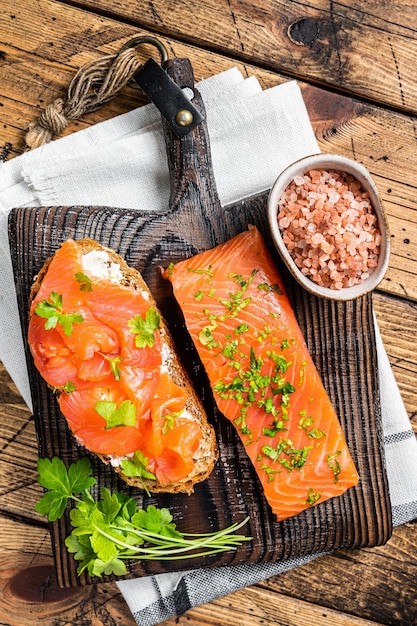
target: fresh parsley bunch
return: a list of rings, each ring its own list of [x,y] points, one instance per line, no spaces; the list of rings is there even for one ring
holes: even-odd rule
[[[250,541],[251,537],[233,534],[247,522],[248,518],[223,530],[212,533],[192,535],[178,531],[169,510],[151,505],[141,510],[134,499],[120,493],[112,493],[106,488],[101,488],[101,497],[96,501],[89,489],[96,483],[88,457],[82,458],[67,469],[63,461],[56,456],[51,459],[38,459],[38,482],[47,490],[35,507],[37,512],[46,516],[51,523],[63,515],[70,499],[76,504],[70,511],[70,519],[73,530],[65,541],[66,547],[80,563],[77,570],[78,575],[86,570],[92,577],[113,574],[121,576],[127,573],[125,561],[134,559],[145,560],[173,560],[179,558],[194,558],[235,549],[243,542]]]

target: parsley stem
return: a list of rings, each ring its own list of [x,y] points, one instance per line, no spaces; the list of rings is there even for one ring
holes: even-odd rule
[[[141,541],[150,543],[157,547],[148,547],[144,548],[127,543],[109,534],[97,525],[93,524],[94,530],[117,545],[128,550],[127,558],[133,558],[132,552],[137,554],[139,558],[153,558],[157,557],[167,560],[191,551],[208,548],[208,552],[189,555],[190,557],[194,557],[232,549],[237,546],[243,541],[250,541],[251,537],[231,534],[246,524],[249,518],[247,517],[242,522],[233,524],[229,527],[218,532],[192,535],[187,533],[187,536],[191,538],[175,537],[164,537],[156,533],[141,529],[129,528],[129,534],[135,534]],[[111,530],[126,531],[125,527],[111,525]]]
[[[234,548],[234,546],[226,546],[220,548],[207,550],[208,551],[189,554],[181,554],[181,559],[201,558],[201,557],[215,554],[228,551]],[[130,559],[151,560],[155,558],[154,554],[147,555],[145,554],[134,556],[129,556],[126,558]],[[170,556],[158,555],[158,560],[162,561],[175,560],[178,556],[179,552],[177,552],[176,555]]]

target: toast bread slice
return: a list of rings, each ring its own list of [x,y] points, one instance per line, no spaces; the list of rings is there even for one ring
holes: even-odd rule
[[[187,476],[176,482],[162,485],[156,480],[139,477],[130,477],[123,474],[119,463],[119,459],[95,453],[104,463],[111,464],[115,472],[128,484],[134,487],[154,492],[179,493],[177,492],[192,493],[196,484],[207,479],[213,469],[218,457],[217,441],[213,427],[209,422],[203,404],[194,389],[191,381],[177,354],[174,342],[166,323],[159,310],[156,301],[139,271],[129,266],[120,255],[110,248],[102,245],[93,239],[85,238],[75,242],[84,260],[89,253],[98,253],[99,263],[104,263],[108,268],[118,266],[117,279],[113,275],[111,279],[131,289],[146,292],[149,305],[157,310],[161,318],[159,330],[163,352],[164,367],[173,382],[184,389],[188,395],[185,407],[188,417],[192,416],[192,420],[198,423],[202,434],[199,446],[193,456],[193,467]],[[35,298],[47,273],[53,257],[49,257],[35,279],[30,292],[30,306]],[[94,269],[89,268],[89,274],[94,273]]]

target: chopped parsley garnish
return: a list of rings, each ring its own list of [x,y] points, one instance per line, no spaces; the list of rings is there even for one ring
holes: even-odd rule
[[[222,317],[227,317],[236,318],[240,311],[244,308],[251,302],[251,297],[243,297],[245,293],[251,284],[258,270],[253,270],[249,278],[246,281],[242,275],[233,273],[229,274],[229,278],[233,279],[234,282],[239,285],[240,289],[237,290],[236,293],[230,293],[230,298],[221,300],[221,302],[227,311],[226,315]]]
[[[339,479],[339,476],[341,472],[341,468],[338,459],[337,461],[337,456],[341,455],[341,451],[340,450],[338,451],[332,455],[328,455],[327,459],[327,463],[334,475],[334,482],[337,483]]]
[[[309,488],[307,498],[305,503],[310,505],[312,506],[319,500],[321,496],[321,492],[319,491],[314,491],[314,489],[313,488]]]
[[[246,421],[247,415],[247,411],[245,407],[240,408],[240,416],[233,421],[240,430],[243,435],[247,435],[252,438],[252,433],[250,429],[248,427]]]
[[[199,269],[187,268],[187,270],[188,272],[202,275],[206,275],[210,277],[214,277],[214,275],[211,264],[209,265],[207,269]]]
[[[194,299],[198,302],[202,300],[204,296],[204,292],[203,290],[198,290],[194,296]]]
[[[253,281],[254,278],[258,271],[259,270],[253,269],[250,276],[247,280],[241,274],[231,273],[229,274],[229,278],[233,279],[235,283],[239,285],[241,287],[242,291],[246,291],[250,285]],[[242,292],[236,292],[239,294]]]
[[[274,480],[276,473],[280,473],[284,470],[270,467],[268,464],[263,463],[260,465],[260,469],[264,471],[267,475],[268,482],[272,482]]]
[[[167,413],[163,415],[164,422],[162,428],[162,434],[165,435],[171,430],[173,429],[175,425],[175,421],[183,412],[183,410],[179,410],[181,411],[171,412]]]
[[[301,418],[299,422],[299,427],[304,430],[307,435],[310,439],[319,439],[323,437],[326,437],[326,433],[322,430],[318,428],[313,426],[314,422],[312,416],[307,416],[305,411],[300,412]]]
[[[267,457],[271,459],[273,463],[277,462],[287,469],[290,472],[296,469],[300,470],[306,462],[312,446],[307,446],[300,449],[294,448],[292,442],[288,439],[280,439],[275,447],[266,445],[261,448],[262,453]]]
[[[208,325],[201,330],[199,334],[199,340],[202,345],[206,346],[211,349],[215,348],[219,346],[218,342],[214,338],[212,331],[216,329],[216,325]]]
[[[223,356],[232,360],[235,358],[236,351],[238,350],[239,344],[238,340],[236,339],[237,340],[232,340],[227,342],[224,346],[221,352]]]
[[[122,360],[122,357],[118,355],[113,357],[110,356],[103,353],[99,353],[108,361],[110,369],[110,370],[116,380],[119,381],[120,379],[120,372],[119,365]]]
[[[135,335],[135,345],[139,348],[144,348],[147,346],[152,348],[155,344],[155,331],[159,328],[161,319],[155,308],[151,307],[147,311],[144,319],[139,315],[137,315],[128,321],[128,327],[131,333]]]
[[[289,366],[292,365],[292,361],[288,361],[283,355],[280,355],[275,352],[271,351],[267,351],[267,356],[273,360],[276,366],[276,371],[283,373],[287,371]]]
[[[263,290],[267,292],[274,292],[278,294],[278,295],[282,295],[283,293],[278,284],[274,284],[262,283],[258,285],[258,290]]]
[[[283,422],[287,420],[290,395],[295,391],[294,386],[281,375],[281,369],[285,369],[289,363],[284,359],[273,357],[274,369],[273,374],[262,374],[263,359],[256,356],[255,350],[251,346],[249,356],[249,367],[245,371],[240,362],[230,360],[230,365],[236,369],[237,373],[231,382],[220,381],[214,384],[214,391],[218,393],[221,398],[227,400],[235,400],[239,405],[248,407],[256,403],[257,408],[262,408],[265,413],[270,414],[274,417],[274,425],[264,433],[272,437],[280,430],[286,430]],[[243,433],[242,424],[246,425],[240,416],[235,422],[240,428]],[[222,354],[226,357],[230,350],[230,346],[227,351],[223,350]]]
[[[238,288],[230,291],[227,298],[217,299],[217,303],[223,305],[224,312],[203,307],[197,315],[200,320],[205,316],[207,321],[200,329],[198,336],[200,344],[213,351],[213,359],[219,356],[229,361],[221,365],[230,365],[229,373],[226,380],[219,380],[213,384],[214,391],[224,400],[234,400],[239,406],[239,414],[234,423],[242,434],[252,437],[252,433],[246,422],[248,411],[251,406],[262,409],[264,413],[272,416],[271,425],[263,429],[263,434],[274,438],[279,431],[286,431],[291,394],[295,392],[295,387],[287,380],[285,375],[292,362],[275,350],[262,350],[262,345],[265,340],[272,346],[283,344],[282,348],[290,344],[290,340],[277,340],[270,325],[266,325],[257,333],[257,340],[260,345],[259,350],[248,344],[252,337],[250,324],[241,316],[242,312],[252,301],[251,294],[256,287],[266,291],[280,292],[277,285],[264,284],[255,286],[253,282],[258,272],[257,268],[253,269],[248,277],[237,273],[229,273],[228,277]],[[237,324],[225,335],[223,329],[225,320],[237,318]],[[249,333],[249,340],[244,334]],[[201,292],[197,291],[195,299]],[[252,292],[248,291],[252,284]],[[233,368],[237,373],[233,376]]]
[[[276,418],[270,427],[266,428],[263,428],[262,432],[265,436],[274,437],[279,433],[277,432],[283,432],[288,430],[287,425],[288,416],[284,416],[286,417],[280,420]]]
[[[75,384],[71,381],[67,381],[64,385],[63,390],[64,392],[69,393],[70,393],[76,390],[76,388]]]

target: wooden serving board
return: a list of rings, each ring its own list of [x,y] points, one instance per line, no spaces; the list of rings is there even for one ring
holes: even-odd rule
[[[338,498],[334,498],[283,522],[277,523],[264,497],[256,475],[233,427],[216,409],[204,374],[173,299],[169,283],[161,278],[160,268],[223,242],[254,224],[261,230],[274,255],[267,225],[265,194],[222,208],[218,199],[211,166],[207,128],[204,122],[180,140],[165,126],[168,162],[171,176],[171,196],[169,210],[156,214],[95,206],[53,207],[15,209],[10,214],[9,235],[23,332],[26,337],[29,291],[33,279],[47,258],[68,238],[90,237],[117,250],[130,265],[141,271],[168,322],[180,355],[191,376],[217,432],[220,455],[212,475],[190,495],[155,495],[148,497],[138,490],[129,490],[108,467],[93,458],[93,469],[99,485],[130,493],[143,505],[153,504],[169,507],[180,530],[191,532],[214,531],[251,516],[245,532],[254,539],[233,552],[194,560],[167,562],[132,562],[128,576],[139,576],[184,569],[284,560],[339,549],[381,545],[389,539],[392,530],[391,513],[382,443],[377,364],[371,295],[345,304],[314,298],[296,285],[277,259],[302,330],[325,386],[336,408],[360,476],[359,485]],[[39,444],[39,454],[43,457],[59,456],[68,464],[86,455],[86,451],[75,444],[51,392],[35,370],[28,351],[27,358]],[[76,576],[76,564],[65,548],[64,539],[71,532],[67,515],[50,525],[58,578],[60,586],[72,586],[93,582],[86,575]],[[204,113],[204,106],[194,84],[189,61],[176,59],[167,63],[166,70],[180,86],[194,88],[194,104]]]

